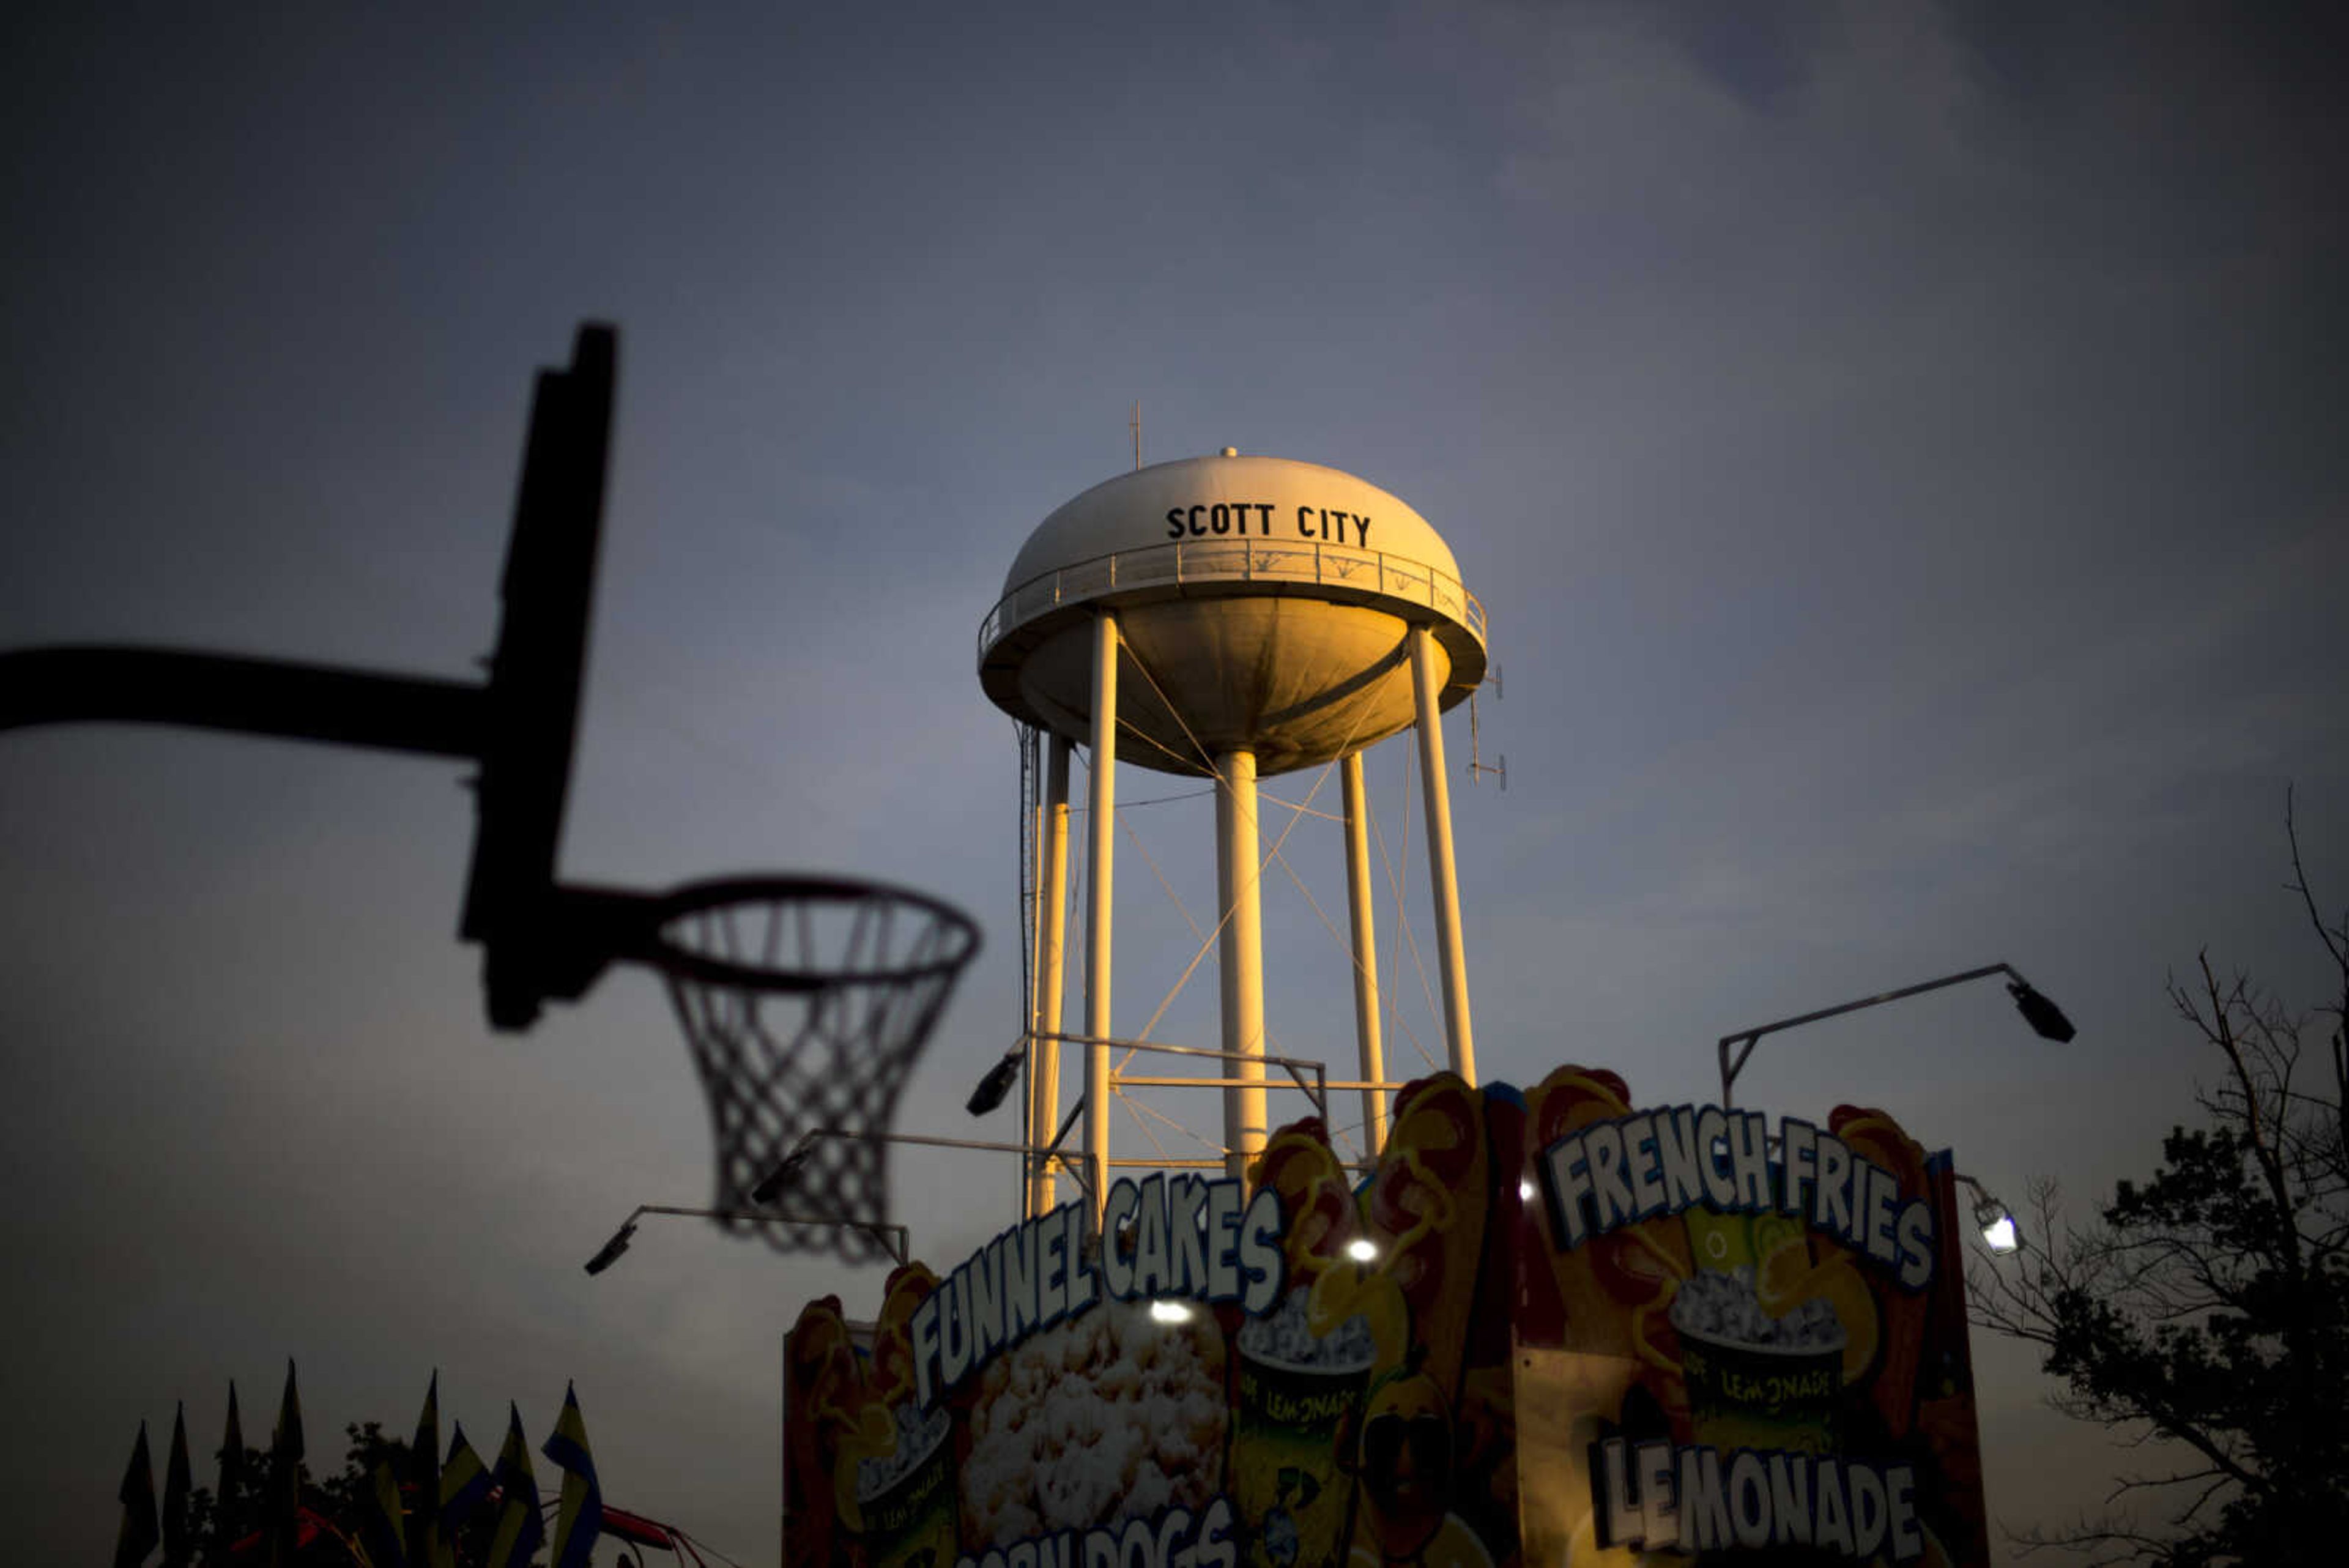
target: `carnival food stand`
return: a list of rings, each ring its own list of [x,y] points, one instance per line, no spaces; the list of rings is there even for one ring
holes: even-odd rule
[[[859,1332],[830,1297],[807,1304],[785,1345],[785,1564],[796,1568],[1486,1568],[1675,1560],[1967,1564],[1987,1563],[1953,1173],[1881,1112],[1843,1106],[1818,1123],[1704,1105],[1639,1108],[1616,1073],[1569,1064],[1526,1091],[1437,1074],[1402,1090],[1386,1147],[1359,1180],[1312,1119],[1274,1134],[1245,1180],[1159,1174],[1115,1183],[1095,1240],[1088,1209],[1069,1204],[1008,1230],[941,1274],[916,1262],[892,1273],[876,1322]]]

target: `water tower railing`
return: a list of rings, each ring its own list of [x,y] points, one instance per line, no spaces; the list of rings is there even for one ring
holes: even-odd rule
[[[1113,1094],[1131,1088],[1206,1090],[1247,1086],[1273,1093],[1300,1092],[1325,1126],[1334,1127],[1330,1106],[1330,1094],[1376,1091],[1392,1096],[1411,1086],[1410,1079],[1331,1079],[1321,1059],[1240,1052],[1137,1038],[1092,1035],[1071,1032],[1034,1031],[1023,1037],[1023,1045],[1049,1040],[1072,1045],[1216,1060],[1234,1064],[1247,1063],[1280,1068],[1288,1076],[1241,1077],[1237,1075],[1147,1075],[1114,1068],[1110,1078]],[[1112,1169],[1210,1169],[1223,1167],[1224,1156],[1189,1158],[1153,1155],[1116,1155],[1108,1161]],[[1061,1147],[1083,1109],[1081,1096],[1050,1145],[1031,1152],[1031,1159],[1072,1171],[1081,1169],[1085,1155]],[[1375,1168],[1375,1158],[1341,1161],[1350,1169],[1366,1173]]]
[[[1007,632],[1063,604],[1085,602],[1115,592],[1159,586],[1259,581],[1303,583],[1352,590],[1427,607],[1438,615],[1467,628],[1482,642],[1486,635],[1485,609],[1457,578],[1405,557],[1312,541],[1296,543],[1212,539],[1180,541],[1102,555],[1060,567],[1019,584],[999,599],[982,622],[977,643],[981,659]]]

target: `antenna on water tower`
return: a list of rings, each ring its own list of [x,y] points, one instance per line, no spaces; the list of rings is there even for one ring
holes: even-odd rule
[[[1481,745],[1477,707],[1477,692],[1471,691],[1468,700],[1472,748],[1472,756],[1467,769],[1473,784],[1480,782],[1482,774],[1491,774],[1498,777],[1502,793],[1506,792],[1506,754],[1497,754],[1495,764],[1484,764],[1481,760]],[[1489,682],[1497,701],[1505,696],[1501,669],[1496,662],[1491,666]]]
[[[1374,1151],[1384,1137],[1385,1106],[1363,750],[1415,727],[1448,1065],[1472,1085],[1476,1079],[1440,713],[1470,698],[1487,673],[1485,609],[1463,587],[1452,551],[1428,522],[1393,494],[1337,469],[1225,449],[1216,455],[1157,463],[1097,484],[1053,512],[1027,538],[978,636],[978,676],[992,702],[1051,736],[1032,905],[1040,969],[1028,1020],[1030,1125],[1041,1138],[1064,1123],[1058,1085],[1061,1040],[1081,1043],[1086,1054],[1082,1161],[1059,1156],[1030,1167],[1031,1212],[1051,1206],[1054,1160],[1080,1166],[1097,1224],[1108,1185],[1112,1047],[1130,1048],[1113,1031],[1111,998],[1117,763],[1215,781],[1220,983],[1223,1075],[1201,1083],[1224,1089],[1226,1170],[1240,1176],[1267,1140],[1258,778],[1337,763],[1342,772],[1353,986],[1366,1134]],[[1071,753],[1089,746],[1083,1030],[1064,1033],[1061,1019]],[[1140,462],[1139,401],[1130,416]]]

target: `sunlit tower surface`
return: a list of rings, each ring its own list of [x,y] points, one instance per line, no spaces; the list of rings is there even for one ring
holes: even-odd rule
[[[1363,1083],[1383,1078],[1362,751],[1416,724],[1449,1065],[1476,1081],[1440,713],[1468,697],[1485,675],[1485,618],[1438,532],[1399,498],[1357,477],[1320,465],[1226,450],[1139,469],[1091,488],[1048,516],[1020,548],[978,640],[980,683],[995,704],[1049,735],[1031,914],[1037,950],[1030,1015],[1030,1127],[1048,1138],[1061,1118],[1058,1046],[1063,1000],[1071,748],[1088,747],[1084,1007],[1084,1158],[1096,1208],[1109,1170],[1116,763],[1216,780],[1221,1033],[1227,1063],[1223,1144],[1237,1174],[1266,1140],[1258,779],[1337,762],[1341,770],[1357,1031]],[[1375,1147],[1385,1118],[1380,1091],[1363,1090],[1366,1130]],[[1051,1177],[1031,1178],[1030,1205],[1051,1202]]]

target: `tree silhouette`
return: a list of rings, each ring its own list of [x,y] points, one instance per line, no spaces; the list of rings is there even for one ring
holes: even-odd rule
[[[2294,1013],[2240,971],[2223,979],[2203,953],[2191,978],[2167,985],[2173,1009],[2220,1056],[2224,1070],[2196,1095],[2200,1125],[2173,1128],[2149,1182],[2122,1181],[2089,1225],[2066,1223],[2051,1183],[2036,1189],[2037,1235],[2010,1264],[1976,1271],[1969,1290],[1977,1323],[2040,1348],[2044,1370],[2064,1382],[2057,1408],[2136,1438],[2166,1439],[2167,1464],[2117,1480],[2113,1503],[2147,1502],[2165,1518],[2155,1527],[2122,1513],[2018,1537],[2023,1546],[2085,1549],[2095,1562],[2188,1565],[2330,1561],[2349,1535],[2349,914],[2328,925],[2308,884],[2288,796],[2285,824],[2296,893],[2331,962],[2327,1000],[2306,1014]]]

